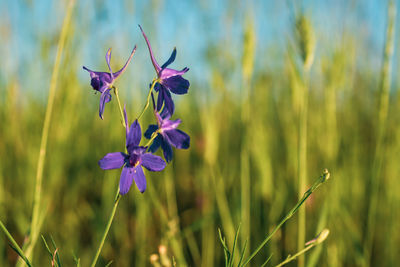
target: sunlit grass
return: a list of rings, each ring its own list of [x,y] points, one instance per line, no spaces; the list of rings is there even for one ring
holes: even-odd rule
[[[394,59],[389,50],[375,52],[382,57],[382,66],[366,67],[358,62],[368,47],[350,34],[342,34],[334,45],[326,48],[315,31],[316,53],[312,62],[294,47],[295,36],[289,36],[281,58],[257,54],[257,47],[262,46],[257,35],[257,20],[251,21],[251,15],[243,19],[242,52],[231,55],[223,42],[210,45],[204,64],[213,72],[208,80],[199,81],[190,71],[187,75],[191,82],[188,97],[180,100],[176,116],[182,119],[182,127],[191,137],[191,149],[175,152],[174,158],[163,173],[148,173],[148,190],[142,195],[134,188],[121,200],[97,266],[104,266],[112,260],[115,266],[143,266],[165,262],[177,262],[177,266],[224,266],[224,250],[219,240],[218,229],[222,231],[228,248],[236,247],[234,264],[239,262],[239,252],[246,248],[242,263],[260,245],[304,193],[301,187],[310,188],[313,177],[326,167],[331,172],[332,180],[312,194],[303,205],[307,223],[299,226],[297,214],[276,230],[266,246],[250,261],[251,266],[260,266],[269,258],[268,266],[274,266],[300,251],[299,243],[312,239],[326,227],[330,230],[329,238],[305,254],[305,266],[393,266],[400,260],[398,252],[400,245],[397,226],[400,217],[399,178],[400,127],[398,85],[391,87],[390,64]],[[0,80],[0,118],[3,125],[0,129],[0,219],[23,250],[33,229],[38,240],[30,258],[34,266],[51,266],[51,255],[59,257],[64,266],[74,266],[78,258],[82,266],[88,266],[92,260],[112,208],[120,171],[101,171],[96,162],[108,151],[122,151],[124,147],[124,130],[120,122],[120,110],[116,100],[108,103],[103,122],[98,119],[98,95],[94,96],[88,80],[81,81],[77,78],[84,63],[77,52],[82,38],[73,16],[66,40],[54,97],[53,114],[48,134],[47,155],[44,162],[40,211],[46,214],[41,227],[35,229],[30,222],[38,220],[37,216],[32,217],[36,173],[46,106],[44,101],[21,88],[19,74],[12,74],[5,80]],[[139,114],[145,103],[148,84],[137,87],[130,82],[143,73],[135,73],[118,87],[121,98],[131,104],[129,112]],[[10,247],[5,235],[0,234],[0,266],[14,266],[18,256]],[[299,143],[302,136],[299,132],[301,114],[303,114],[302,127],[306,127],[306,142]],[[397,47],[389,28],[387,46]],[[280,61],[277,65],[259,59],[265,56]],[[136,59],[131,63],[147,66],[152,63]],[[152,117],[144,114],[142,119],[151,123]],[[48,250],[40,238],[40,234],[46,237]],[[307,170],[299,180],[300,167]],[[129,43],[124,45],[128,52],[134,45]],[[140,100],[130,91],[140,92]],[[235,235],[240,224],[241,229],[236,240]],[[231,72],[240,68],[239,76]],[[303,103],[306,89],[308,102]],[[52,246],[50,235],[57,245]],[[181,52],[186,48],[177,44]],[[304,76],[302,68],[309,68]],[[301,110],[306,103],[308,111]],[[302,228],[304,237],[298,237]],[[50,49],[58,47],[56,41]]]

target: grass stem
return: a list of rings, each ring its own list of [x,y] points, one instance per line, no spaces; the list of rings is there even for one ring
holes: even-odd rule
[[[365,232],[364,251],[366,255],[366,266],[370,266],[370,260],[372,253],[372,248],[375,230],[379,197],[380,179],[381,171],[385,155],[384,139],[386,134],[386,128],[389,105],[389,94],[391,79],[391,70],[394,45],[394,39],[396,15],[396,8],[395,1],[391,0],[388,5],[388,19],[386,37],[383,58],[383,62],[381,74],[380,94],[378,116],[378,128],[376,148],[374,158],[372,174],[369,187],[369,196],[370,196],[367,214],[368,217]]]
[[[328,179],[329,179],[330,174],[326,168],[323,173],[315,182],[303,195],[303,196],[297,203],[281,221],[274,229],[264,240],[249,257],[245,260],[241,266],[244,266],[249,263],[252,258],[254,258],[257,253],[263,248],[276,232],[280,229],[282,225],[294,215],[308,198],[316,189]]]
[[[19,255],[25,262],[27,266],[31,267],[32,265],[29,260],[25,255],[20,247],[6,228],[4,224],[3,224],[1,220],[0,221],[0,228],[4,233],[11,243],[13,248],[14,248]]]
[[[298,195],[299,199],[301,199],[306,189],[307,185],[307,127],[308,105],[308,74],[306,70],[304,72],[304,83],[301,87],[302,91],[302,95],[300,101],[299,119],[298,136]],[[306,211],[305,207],[301,207],[299,211],[298,222],[298,249],[300,250],[304,247],[306,232]],[[298,262],[300,267],[304,265],[304,257],[300,257]]]
[[[75,0],[70,0],[68,6],[66,14],[64,19],[58,44],[57,52],[53,69],[50,85],[47,105],[43,127],[42,133],[36,173],[32,217],[30,229],[30,234],[26,248],[26,256],[30,258],[40,232],[40,216],[45,216],[40,214],[41,207],[42,185],[44,166],[46,154],[48,138],[54,103],[55,95],[61,62],[61,60],[67,36],[72,15],[73,8],[75,4]]]
[[[291,256],[289,255],[286,260],[285,260],[274,267],[279,267],[284,265],[294,260],[298,257],[302,255],[309,250],[315,246],[320,244],[326,239],[329,234],[329,230],[325,229],[325,230],[321,232],[319,236],[315,239],[307,243],[306,245],[307,246],[295,254]],[[307,245],[308,243],[310,244],[308,245]]]

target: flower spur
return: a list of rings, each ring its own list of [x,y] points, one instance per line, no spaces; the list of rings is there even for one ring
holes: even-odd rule
[[[121,76],[121,74],[125,71],[133,56],[136,50],[136,44],[132,51],[130,56],[124,66],[120,70],[116,72],[112,72],[110,64],[111,56],[111,47],[107,52],[105,57],[110,72],[101,72],[93,71],[84,66],[83,65],[83,69],[89,72],[91,79],[91,85],[93,89],[101,93],[100,100],[99,111],[99,115],[101,119],[103,119],[103,115],[105,104],[111,101],[111,96],[110,92],[116,79]]]
[[[157,74],[157,82],[154,88],[158,93],[157,106],[157,110],[160,111],[162,107],[163,103],[165,103],[165,106],[171,115],[174,113],[174,104],[170,92],[181,95],[187,93],[190,85],[189,81],[183,78],[182,75],[190,69],[186,67],[181,70],[176,70],[167,68],[170,64],[174,62],[176,55],[176,49],[175,47],[170,57],[161,67],[155,59],[150,43],[141,26],[139,25],[141,31],[147,44],[151,59],[152,63]]]

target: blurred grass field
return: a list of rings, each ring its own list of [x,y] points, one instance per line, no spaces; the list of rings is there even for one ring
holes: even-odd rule
[[[328,167],[332,178],[314,193],[306,203],[306,223],[305,240],[310,240],[324,228],[331,229],[327,241],[305,254],[305,266],[395,266],[400,260],[400,236],[398,227],[400,219],[400,163],[400,98],[398,92],[398,69],[390,66],[399,59],[399,54],[390,52],[390,44],[397,50],[399,45],[396,34],[390,41],[390,26],[395,34],[399,25],[386,23],[397,7],[384,5],[385,26],[381,33],[385,45],[373,48],[345,25],[334,38],[334,42],[325,38],[320,26],[313,25],[311,12],[303,13],[316,41],[309,73],[304,71],[300,43],[306,37],[296,35],[295,23],[299,10],[290,14],[292,34],[284,36],[285,44],[277,43],[264,49],[257,19],[252,16],[251,7],[239,17],[240,29],[234,29],[235,11],[241,5],[235,2],[228,5],[221,14],[228,32],[219,39],[211,38],[199,65],[189,65],[185,59],[191,44],[182,30],[173,46],[165,45],[155,34],[160,31],[148,18],[143,23],[156,50],[156,58],[166,58],[175,44],[178,50],[176,68],[187,66],[191,69],[185,76],[192,82],[187,96],[176,96],[176,118],[182,118],[182,129],[192,137],[190,150],[175,150],[173,160],[162,173],[148,173],[148,190],[141,195],[135,186],[122,198],[97,266],[103,266],[112,260],[112,266],[150,266],[150,256],[158,252],[160,245],[166,246],[169,259],[174,258],[178,266],[222,266],[224,262],[223,250],[218,237],[218,227],[223,231],[231,247],[237,227],[241,224],[240,247],[248,240],[247,252],[253,251],[298,200],[299,113],[307,91],[306,148],[306,174],[308,187]],[[82,42],[97,34],[96,26],[79,25],[84,21],[96,21],[84,17],[86,4],[79,3],[74,9],[61,60],[43,175],[42,208],[46,214],[40,231],[49,241],[51,235],[56,243],[64,266],[74,266],[74,255],[87,267],[93,257],[112,206],[121,170],[102,171],[96,162],[108,152],[123,151],[125,139],[116,99],[107,104],[103,122],[98,117],[98,95],[91,89],[89,75],[82,70],[82,64],[97,70],[106,70],[104,55],[108,46],[113,46],[112,66],[120,66],[134,45],[138,43],[138,51],[127,71],[116,84],[122,101],[126,103],[130,120],[137,116],[144,104],[148,84],[154,76],[145,46],[137,28],[132,34],[134,43],[124,41],[90,44],[90,56],[84,55]],[[42,49],[18,71],[12,71],[5,65],[1,66],[0,87],[0,218],[20,245],[30,229],[37,165],[49,84],[63,16],[63,12],[53,34],[36,36],[34,40]],[[260,266],[272,252],[271,267],[298,251],[298,220],[297,215],[290,219],[252,262],[250,266]],[[8,245],[7,238],[0,234],[0,266],[14,266],[18,256]],[[52,266],[43,244],[39,238],[33,253],[33,263],[37,266]],[[2,38],[1,51],[6,54],[12,47],[11,36],[19,34],[7,23],[1,23]],[[167,4],[154,1],[144,7],[154,17],[168,9]],[[38,75],[45,83],[45,88],[25,88],[30,74],[35,82]],[[148,111],[141,123],[143,128],[155,120]],[[206,19],[207,7],[198,12]],[[98,58],[88,62],[81,61],[94,55]],[[208,75],[201,76],[201,68],[207,69]],[[376,203],[376,209],[371,209],[371,203]]]

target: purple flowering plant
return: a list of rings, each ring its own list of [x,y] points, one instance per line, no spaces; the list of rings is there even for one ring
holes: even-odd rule
[[[98,163],[101,169],[106,170],[122,168],[118,189],[111,214],[98,249],[91,266],[95,266],[98,258],[114,217],[117,206],[122,195],[127,194],[134,180],[138,189],[141,193],[145,192],[147,185],[144,169],[158,172],[163,170],[173,157],[172,147],[180,149],[187,149],[190,145],[190,136],[177,128],[181,123],[181,119],[170,120],[175,110],[175,106],[172,98],[170,92],[181,95],[187,93],[190,83],[181,76],[188,71],[186,67],[180,71],[167,68],[175,59],[176,55],[176,49],[174,49],[169,59],[160,67],[154,57],[150,44],[147,37],[139,24],[139,26],[147,44],[150,54],[151,61],[156,71],[156,76],[151,83],[146,102],[141,112],[131,125],[129,125],[126,107],[122,110],[117,88],[114,85],[115,80],[125,71],[133,56],[136,50],[136,45],[129,58],[123,67],[119,71],[113,72],[110,65],[111,53],[111,48],[106,52],[106,61],[108,66],[109,72],[103,72],[93,71],[85,67],[82,68],[89,72],[91,79],[90,83],[93,89],[101,93],[100,102],[99,115],[102,120],[105,104],[111,101],[111,89],[113,89],[119,108],[122,122],[125,129],[126,140],[125,145],[126,149],[125,152],[114,152],[106,154]],[[144,135],[148,140],[145,145],[140,145],[142,138],[142,133],[139,121],[149,106],[151,97],[153,101],[153,112],[156,123],[149,125]],[[160,146],[163,151],[165,161],[159,156],[154,154]],[[157,105],[155,104],[153,90],[157,93]]]

